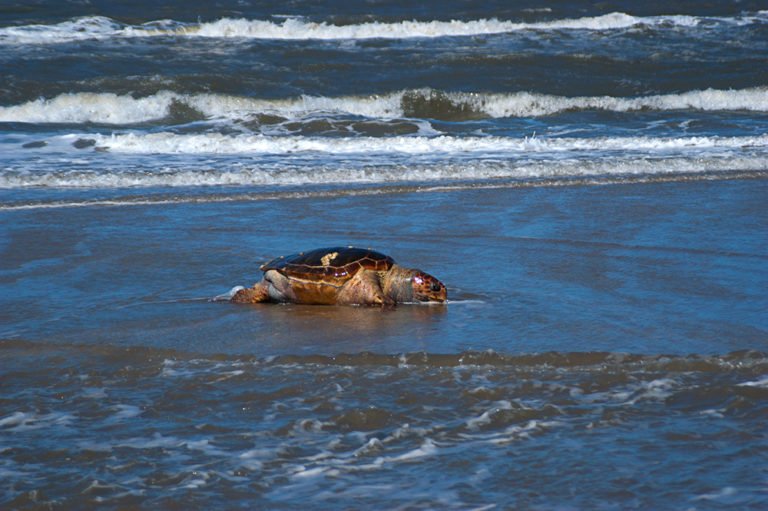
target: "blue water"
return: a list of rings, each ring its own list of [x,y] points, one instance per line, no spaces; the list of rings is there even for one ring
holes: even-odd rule
[[[0,507],[12,509],[66,508],[449,509],[765,509],[768,376],[768,74],[768,12],[762,2],[516,3],[164,2],[41,2],[0,5],[0,492]],[[213,299],[260,279],[259,265],[276,256],[325,246],[350,245],[373,248],[439,277],[448,287],[448,305],[377,308],[231,304]]]

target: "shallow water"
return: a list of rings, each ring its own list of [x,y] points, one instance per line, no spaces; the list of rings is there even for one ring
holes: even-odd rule
[[[3,487],[9,507],[215,507],[226,506],[291,509],[302,500],[315,509],[341,507],[479,509],[491,507],[576,508],[721,508],[760,509],[765,479],[766,356],[753,351],[720,356],[672,357],[587,353],[508,356],[485,352],[388,356],[362,353],[337,357],[287,356],[269,360],[232,356],[199,357],[187,353],[151,348],[88,347],[6,341],[2,343],[4,366],[4,406],[15,411],[1,418]]]
[[[342,507],[483,509],[487,506],[548,508],[761,508],[765,501],[766,328],[766,183],[765,179],[593,186],[521,188],[156,206],[88,207],[4,212],[2,327],[2,353],[3,410],[0,426],[6,504],[18,507],[219,506],[222,498],[237,506],[290,509],[303,500],[318,508]],[[393,309],[281,305],[238,306],[209,300],[234,285],[254,280],[259,262],[295,248],[299,238],[305,247],[342,243],[392,247],[398,261],[422,265],[447,282],[452,301],[444,306],[405,305]]]
[[[762,2],[581,2],[544,6],[537,2],[230,2],[94,3],[38,1],[0,4],[0,507],[11,509],[132,508],[381,509],[766,509],[768,429],[768,178],[767,12]],[[370,247],[438,276],[448,287],[450,303],[379,308],[231,304],[213,299],[260,279],[259,264],[279,255],[345,244]]]
[[[71,208],[5,212],[1,336],[85,343],[140,345],[204,352],[247,353],[262,356],[289,353],[388,352],[455,352],[491,349],[506,353],[553,351],[601,351],[641,353],[710,354],[765,347],[766,271],[767,183],[764,179],[673,183],[471,190],[220,203]],[[283,306],[236,306],[208,301],[237,285],[249,285],[260,279],[259,263],[308,247],[341,245],[371,246],[388,252],[401,264],[420,267],[438,276],[448,286],[451,303],[444,307],[407,305],[392,311],[358,308]]]

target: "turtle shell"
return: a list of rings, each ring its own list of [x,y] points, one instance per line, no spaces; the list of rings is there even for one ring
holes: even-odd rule
[[[261,266],[261,271],[275,270],[290,278],[295,279],[340,287],[362,269],[383,272],[389,270],[395,263],[392,258],[381,253],[368,249],[349,247],[329,247],[277,258]]]

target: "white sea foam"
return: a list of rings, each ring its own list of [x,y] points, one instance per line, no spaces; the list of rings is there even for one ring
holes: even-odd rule
[[[168,117],[174,104],[182,104],[209,118],[247,119],[256,114],[267,113],[293,119],[314,115],[340,114],[380,119],[402,118],[408,114],[403,107],[404,98],[418,97],[427,102],[433,95],[439,94],[459,106],[492,118],[545,116],[569,110],[599,110],[621,112],[645,110],[755,111],[768,113],[768,86],[737,90],[695,90],[682,93],[634,97],[597,96],[593,97],[570,97],[523,92],[505,93],[443,93],[430,90],[401,91],[383,95],[369,96],[329,97],[306,96],[279,100],[268,100],[217,94],[188,95],[165,91],[139,98],[111,93],[66,93],[49,99],[41,98],[18,105],[0,107],[0,122],[49,123],[93,123],[121,125],[155,121]]]
[[[396,456],[382,458],[384,461],[393,462],[397,462],[410,461],[426,457],[434,456],[438,452],[438,448],[430,438],[426,438],[420,447]]]
[[[114,409],[116,412],[111,418],[112,421],[120,421],[129,418],[137,417],[143,413],[141,409],[134,405],[119,404],[114,406]]]
[[[19,105],[0,107],[0,122],[53,123],[92,123],[115,124],[130,124],[151,121],[166,117],[176,95],[165,91],[151,96],[140,98],[135,98],[129,95],[118,95],[111,93],[81,93],[63,94],[50,99],[41,98]]]
[[[220,170],[180,168],[167,168],[148,170],[93,171],[89,172],[52,171],[19,172],[14,169],[0,172],[0,188],[11,189],[35,187],[109,189],[122,188],[169,187],[252,186],[283,186],[344,184],[433,183],[437,190],[448,181],[482,181],[502,179],[526,180],[539,179],[566,180],[576,178],[623,178],[637,176],[662,176],[676,174],[689,174],[759,172],[768,170],[768,154],[741,156],[737,154],[691,155],[680,154],[654,157],[621,155],[611,158],[582,158],[544,159],[540,161],[510,158],[506,161],[435,162],[431,164],[387,165],[372,167],[343,167],[332,165],[307,168],[262,169],[258,165]],[[176,369],[165,366],[163,375],[176,375]],[[168,199],[137,201],[134,204],[163,202]],[[104,200],[103,205],[113,204],[111,200]]]
[[[641,383],[638,389],[635,390],[631,397],[626,404],[634,405],[643,401],[662,401],[672,395],[673,391],[680,383],[671,378],[663,378]],[[623,392],[618,392],[620,397]]]
[[[697,501],[715,501],[727,499],[735,496],[739,494],[739,490],[731,486],[727,486],[715,492],[697,495],[691,499]]]
[[[289,18],[279,21],[226,18],[204,23],[186,23],[170,20],[160,20],[137,25],[128,25],[100,16],[82,17],[51,25],[26,25],[0,28],[0,44],[51,44],[92,39],[133,38],[167,36],[221,38],[274,39],[300,40],[315,39],[329,40],[336,39],[356,40],[376,38],[394,39],[484,35],[521,31],[586,30],[597,31],[618,30],[641,26],[662,28],[673,27],[697,27],[701,25],[746,25],[764,21],[768,16],[765,12],[733,17],[708,17],[672,15],[641,17],[618,12],[598,16],[525,23],[494,19],[431,21],[370,22],[358,24],[338,25],[325,22],[314,22],[299,18]]]
[[[599,16],[528,23],[524,23],[494,19],[435,21],[417,21],[409,20],[393,23],[372,22],[360,24],[344,25],[311,22],[293,18],[286,19],[281,23],[241,19],[222,19],[214,22],[181,27],[171,30],[175,34],[204,37],[230,37],[276,39],[318,39],[425,38],[493,34],[529,30],[615,30],[640,25],[659,26],[663,25],[696,26],[705,18],[686,16],[671,16],[639,17],[617,12]]]
[[[114,37],[122,31],[124,26],[109,18],[98,16],[91,16],[73,19],[56,24],[46,25],[39,24],[4,27],[0,28],[0,44],[48,44],[93,39],[103,39]]]
[[[0,429],[19,432],[40,429],[46,429],[54,427],[65,427],[70,426],[75,419],[73,415],[66,413],[58,412],[42,413],[20,412],[16,412],[0,419]]]
[[[529,420],[526,424],[509,426],[503,433],[491,435],[486,441],[495,445],[504,445],[529,438],[531,434],[553,428],[561,424],[556,421],[551,421]]]
[[[750,387],[757,387],[768,388],[768,376],[765,377],[754,381],[750,381],[738,384],[737,386]]]
[[[245,289],[245,287],[241,285],[232,287],[227,293],[218,295],[212,298],[211,301],[218,302],[227,302],[231,300],[238,291]]]
[[[503,410],[512,410],[512,403],[506,400],[504,400],[496,403],[494,407],[484,412],[479,416],[470,418],[466,421],[467,427],[471,430],[478,430],[492,422],[494,416]]]
[[[768,87],[738,90],[721,90],[711,89],[690,91],[685,93],[632,97],[616,97],[606,96],[584,97],[566,97],[522,92],[511,94],[490,94],[485,96],[452,94],[457,99],[473,106],[492,117],[521,117],[549,115],[568,110],[599,110],[621,112],[627,112],[643,110],[691,110],[712,111],[731,110],[768,111]]]
[[[297,153],[341,154],[356,155],[366,154],[443,155],[459,155],[500,154],[523,153],[529,156],[534,153],[559,153],[621,151],[649,151],[658,152],[682,150],[687,151],[709,149],[768,148],[768,135],[735,137],[626,137],[558,138],[528,137],[514,138],[492,136],[482,137],[424,136],[356,137],[335,138],[327,137],[279,137],[259,135],[226,135],[217,133],[199,134],[179,134],[162,132],[146,134],[133,133],[93,136],[97,147],[120,153],[149,154],[254,154],[291,155]]]

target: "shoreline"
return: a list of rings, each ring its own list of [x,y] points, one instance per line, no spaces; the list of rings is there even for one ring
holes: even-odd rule
[[[458,180],[428,183],[376,185],[347,188],[313,185],[284,186],[293,190],[282,191],[270,189],[262,192],[199,193],[199,187],[188,193],[174,194],[164,191],[148,195],[131,195],[110,199],[88,199],[77,201],[30,201],[18,204],[0,203],[0,212],[8,212],[43,209],[56,209],[98,207],[156,206],[186,204],[227,203],[303,199],[316,199],[422,193],[440,193],[479,190],[545,188],[639,185],[709,181],[758,180],[768,179],[768,169],[726,172],[676,173],[664,175],[621,175],[606,177],[592,176],[557,179],[546,178],[534,179],[518,179],[500,178],[467,182]],[[58,189],[62,193],[100,193],[95,190],[85,189]],[[221,185],[209,188],[227,188]],[[325,188],[316,191],[310,188]],[[303,187],[311,190],[298,190]],[[180,188],[182,192],[189,188]]]

